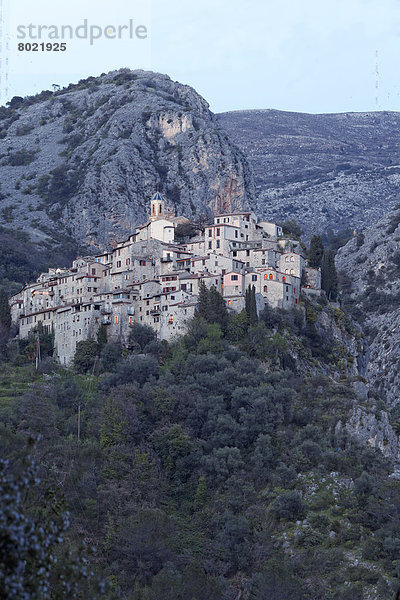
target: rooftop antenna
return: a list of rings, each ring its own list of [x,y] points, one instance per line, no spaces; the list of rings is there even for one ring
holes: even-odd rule
[[[378,50],[376,50],[375,61],[375,108],[377,112],[379,109],[379,71],[378,54]]]
[[[9,70],[9,43],[8,20],[8,0],[0,0],[0,105],[5,105],[9,99],[9,82],[8,78]]]

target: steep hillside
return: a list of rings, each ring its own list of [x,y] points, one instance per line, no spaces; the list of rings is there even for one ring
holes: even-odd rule
[[[279,220],[294,218],[302,224],[307,233],[325,231],[332,227],[335,231],[350,228],[361,229],[380,218],[398,202],[400,178],[400,113],[352,113],[315,115],[268,110],[252,110],[231,112],[218,115],[218,121],[232,139],[246,154],[255,172],[257,196],[256,208],[260,214]]]
[[[227,314],[209,309],[209,323],[200,316],[193,320],[186,335],[172,345],[155,341],[153,332],[138,323],[132,330],[131,351],[115,343],[79,342],[74,373],[60,368],[46,358],[35,374],[31,360],[36,338],[9,345],[0,391],[0,442],[17,472],[29,438],[39,438],[33,453],[42,481],[35,505],[41,508],[44,490],[62,494],[70,513],[64,546],[73,552],[65,561],[67,568],[82,540],[95,549],[88,558],[90,569],[109,584],[101,599],[118,600],[392,600],[398,585],[397,570],[399,533],[400,482],[393,478],[391,461],[344,431],[355,402],[357,336],[345,314],[321,300],[286,311],[267,309],[251,327],[246,314]],[[59,565],[51,564],[52,596],[60,600],[98,597],[86,579],[77,596],[60,592]],[[25,539],[15,536],[14,547],[26,553]],[[46,345],[52,335],[41,333],[43,356]],[[0,508],[11,503],[0,489]],[[11,526],[0,522],[0,534]],[[32,385],[23,389],[31,372]],[[68,582],[77,573],[69,568]],[[80,416],[79,440],[77,434],[78,411]]]
[[[60,244],[59,232],[80,243],[102,247],[132,231],[135,224],[146,220],[149,199],[157,188],[164,193],[178,213],[189,216],[217,208],[241,209],[254,197],[251,172],[242,153],[230,143],[205,101],[191,88],[172,81],[168,76],[150,72],[121,70],[96,78],[90,78],[55,93],[48,92],[20,101],[14,98],[9,109],[2,108],[0,115],[0,178],[1,184],[0,225],[28,232],[34,241],[55,240]]]
[[[400,379],[399,375],[400,351],[400,206],[395,210],[383,218],[375,225],[367,229],[338,251],[337,266],[342,274],[342,285],[344,289],[344,303],[353,313],[362,325],[367,337],[367,342],[360,365],[362,374],[366,380],[370,391],[365,396],[365,401],[354,415],[353,424],[359,436],[367,440],[375,439],[382,449],[398,461],[400,457],[400,441],[398,435],[400,431]]]

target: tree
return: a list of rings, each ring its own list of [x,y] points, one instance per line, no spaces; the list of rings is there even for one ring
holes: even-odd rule
[[[195,236],[197,231],[197,229],[192,223],[188,222],[183,222],[185,223],[179,223],[175,229],[175,239],[181,241],[182,241],[186,238],[190,238]]]
[[[235,313],[230,316],[228,327],[228,337],[231,341],[238,342],[242,340],[246,334],[249,326],[249,319],[246,310],[243,310],[239,313]]]
[[[256,300],[256,294],[255,285],[251,286],[249,285],[246,291],[245,300],[245,309],[248,316],[249,322],[251,326],[256,324],[258,322],[258,318]]]
[[[144,325],[139,323],[134,323],[131,328],[128,341],[129,344],[132,345],[136,344],[138,346],[139,350],[143,352],[145,348],[148,344],[156,339],[156,334],[154,330],[148,325]]]
[[[306,507],[300,495],[297,491],[293,490],[294,491],[287,492],[279,496],[274,500],[272,508],[277,519],[294,520],[303,518],[306,512]]]
[[[122,359],[122,347],[120,343],[111,342],[104,345],[101,351],[100,356],[100,367],[102,372],[113,372],[116,370]]]
[[[213,285],[209,291],[209,310],[208,321],[211,323],[215,323],[219,324],[223,332],[225,332],[228,324],[228,312],[225,301],[222,296]]]
[[[335,253],[331,250],[327,250],[323,255],[322,261],[321,274],[321,284],[322,288],[326,293],[329,300],[335,300],[337,296],[338,288],[338,278],[335,263]]]
[[[105,325],[103,324],[102,323],[97,333],[97,342],[99,350],[100,352],[103,348],[107,343],[107,329]]]
[[[11,312],[9,304],[8,296],[4,289],[0,289],[0,350],[6,346],[9,336],[10,329],[11,325]]]
[[[202,280],[199,287],[199,296],[195,314],[196,319],[202,318],[209,323],[217,323],[221,328],[224,333],[226,331],[228,324],[228,311],[224,299],[213,285],[208,291],[208,289]]]
[[[23,104],[24,100],[22,97],[18,96],[14,96],[8,103],[7,101],[7,106],[8,106],[12,109],[16,109],[20,107]]]
[[[310,244],[309,261],[310,267],[317,268],[321,267],[322,259],[324,251],[324,248],[321,235],[314,235],[311,239]]]
[[[209,307],[209,295],[208,290],[203,280],[200,280],[198,301],[195,313],[196,318],[202,318],[208,321]]]
[[[281,224],[283,230],[285,234],[289,234],[295,238],[300,238],[303,233],[303,231],[301,227],[294,218],[286,221]]]
[[[68,527],[68,514],[64,512],[62,502],[47,490],[45,498],[35,466],[29,458],[21,475],[13,474],[9,461],[0,461],[0,597],[12,600],[50,600],[54,598],[72,600],[84,597],[98,598],[103,596],[104,589],[99,596],[93,586],[97,587],[92,574],[87,568],[87,561],[85,556],[74,556],[65,547],[65,532]]]
[[[93,368],[96,358],[98,354],[98,346],[97,342],[93,339],[86,340],[78,341],[74,358],[74,367],[77,372],[82,373],[87,373]]]

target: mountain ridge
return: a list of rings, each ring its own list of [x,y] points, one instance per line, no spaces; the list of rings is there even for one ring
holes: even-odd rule
[[[400,154],[400,112],[377,112],[317,114],[280,111],[273,109],[255,109],[243,111],[232,111],[218,115],[218,120],[236,145],[246,154],[254,171],[257,197],[254,208],[261,216],[268,215],[271,220],[281,221],[293,218],[299,221],[308,236],[315,232],[337,231],[349,228],[360,230],[380,218],[398,203],[400,181],[399,174]]]

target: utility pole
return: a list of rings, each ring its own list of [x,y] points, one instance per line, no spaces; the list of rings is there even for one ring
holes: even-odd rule
[[[36,371],[38,370],[39,363],[41,359],[40,346],[40,341],[39,332],[37,332],[36,339],[35,359],[35,363]]]
[[[79,404],[78,409],[78,423],[77,436],[78,442],[80,441],[80,437],[81,419],[81,407]]]

